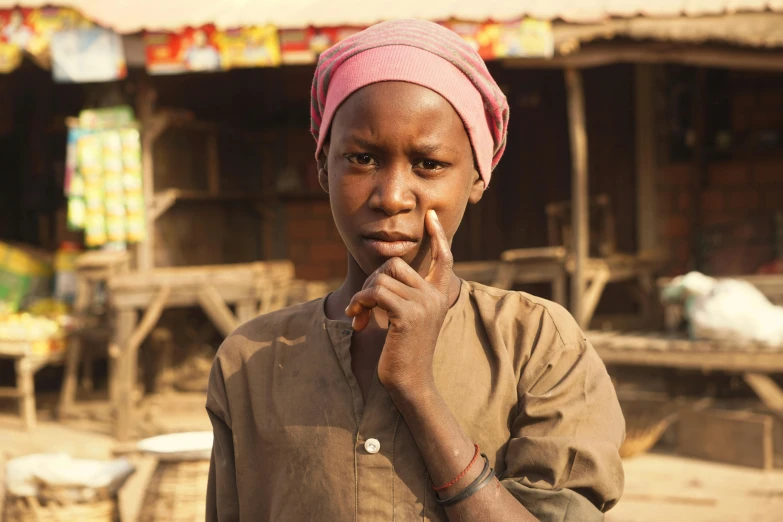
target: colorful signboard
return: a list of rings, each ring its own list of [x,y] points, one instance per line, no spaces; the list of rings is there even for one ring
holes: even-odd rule
[[[524,19],[520,21],[500,23],[492,22],[477,22],[449,21],[442,24],[458,34],[472,46],[484,60],[489,60],[518,57],[523,58],[551,58],[554,53],[554,40],[551,22],[528,19]]]
[[[221,31],[210,25],[186,29],[179,33],[149,33],[145,35],[147,71],[151,74],[172,74],[188,72],[216,71],[247,67],[265,67],[280,65],[280,50],[277,29],[271,26],[248,27]]]
[[[0,10],[0,72],[9,72],[21,63],[22,52],[28,53],[42,66],[49,67],[49,49],[52,36],[55,32],[92,27],[92,24],[73,9],[57,7],[33,8],[16,8],[8,10]]]
[[[306,64],[315,63],[319,55],[333,45],[362,30],[362,27],[339,27],[321,28],[309,27],[302,29],[283,29],[279,30],[280,45],[283,64]]]

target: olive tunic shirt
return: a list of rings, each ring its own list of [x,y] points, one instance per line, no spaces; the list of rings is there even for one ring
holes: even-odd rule
[[[365,403],[351,368],[350,344],[353,331],[348,323],[328,319],[324,312],[324,298],[257,317],[239,328],[220,347],[210,377],[207,408],[215,433],[207,500],[207,521],[364,522],[448,521],[444,511],[438,504],[422,458],[406,423],[375,374]],[[569,313],[557,304],[522,293],[502,290],[462,281],[459,298],[448,312],[437,341],[433,369],[437,389],[464,430],[488,457],[501,484],[541,521],[597,522],[621,497],[624,473],[618,451],[624,437],[624,421],[616,395],[604,365]]]

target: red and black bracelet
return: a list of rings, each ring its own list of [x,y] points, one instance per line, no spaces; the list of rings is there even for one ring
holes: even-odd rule
[[[434,491],[441,491],[446,489],[454,485],[465,476],[477,459],[480,453],[479,445],[474,443],[475,450],[474,455],[472,459],[466,468],[458,475],[453,479],[447,483],[441,486],[437,487],[432,486]]]

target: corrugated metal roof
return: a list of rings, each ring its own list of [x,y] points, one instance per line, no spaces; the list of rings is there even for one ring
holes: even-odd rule
[[[615,18],[651,17],[656,18],[698,17],[743,12],[783,11],[783,0],[483,0],[452,1],[446,0],[392,0],[361,2],[354,0],[54,0],[0,0],[0,8],[10,8],[17,4],[34,7],[52,4],[74,7],[89,18],[112,28],[121,33],[131,33],[143,30],[176,30],[183,27],[213,23],[222,28],[253,25],[273,24],[285,28],[289,27],[351,25],[368,25],[382,20],[412,17],[436,20],[445,20],[453,17],[468,20],[511,20],[526,16],[547,20],[561,20],[571,23],[595,23]]]

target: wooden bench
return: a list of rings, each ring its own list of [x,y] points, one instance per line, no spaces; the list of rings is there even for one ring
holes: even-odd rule
[[[0,398],[14,398],[18,400],[20,415],[27,430],[32,430],[37,426],[34,377],[37,372],[46,365],[62,363],[63,353],[37,354],[33,352],[33,343],[17,341],[0,341],[0,358],[13,359],[15,364],[16,380],[16,387],[0,387]]]
[[[682,317],[682,306],[668,304],[665,308],[666,329],[662,331],[638,331],[630,332],[608,331],[587,331],[586,335],[606,365],[649,366],[699,370],[706,372],[718,371],[739,374],[764,404],[769,409],[783,418],[783,391],[769,375],[783,372],[783,346],[776,347],[758,343],[723,340],[692,340],[676,329]],[[783,276],[765,275],[737,277],[753,284],[775,304],[783,305]],[[659,287],[666,285],[670,280],[663,279],[658,282]]]

